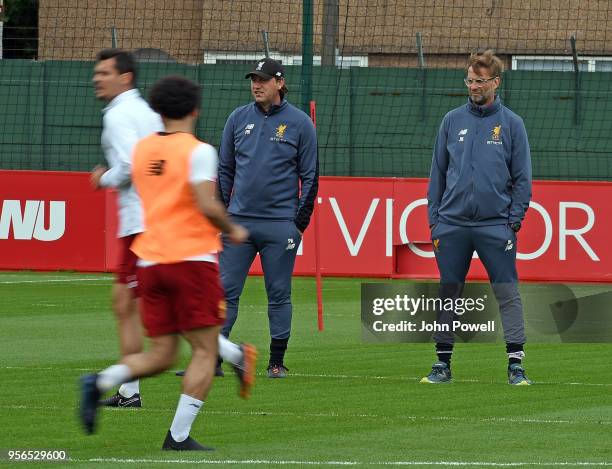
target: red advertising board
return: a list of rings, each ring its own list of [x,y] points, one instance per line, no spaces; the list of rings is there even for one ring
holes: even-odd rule
[[[430,243],[426,212],[427,179],[361,178],[322,177],[316,206],[320,217],[321,266],[323,275],[411,278],[437,278],[438,274]],[[0,269],[18,269],[106,271],[116,264],[116,211],[114,193],[106,191],[93,191],[89,185],[89,175],[84,173],[0,171]],[[518,239],[518,266],[520,279],[543,281],[595,281],[612,282],[612,248],[608,240],[612,225],[612,182],[568,182],[534,181],[532,202]],[[314,230],[308,229],[298,252],[295,274],[314,275]],[[486,279],[486,272],[476,257],[468,276],[473,279]],[[250,272],[262,273],[257,261]]]
[[[106,192],[91,190],[88,174],[62,172],[0,171],[0,268],[46,270],[69,269],[88,271],[104,271],[106,267]]]
[[[317,207],[320,211],[321,227],[321,262],[323,275],[358,276],[374,276],[404,278],[439,278],[429,238],[426,197],[427,179],[361,178],[324,177],[321,182]],[[533,198],[517,242],[519,277],[524,280],[549,281],[579,281],[612,282],[612,247],[608,237],[612,227],[612,182],[576,182],[536,181],[533,185]],[[294,272],[299,275],[310,275],[314,274],[313,230],[307,230]],[[468,277],[472,279],[487,279],[486,271],[475,255]],[[251,272],[260,273],[259,265]]]

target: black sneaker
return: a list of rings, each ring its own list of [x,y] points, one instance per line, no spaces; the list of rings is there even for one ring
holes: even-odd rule
[[[119,392],[106,399],[100,400],[98,403],[99,406],[116,407],[133,407],[138,408],[142,407],[142,404],[140,394],[137,393],[132,396],[128,398],[123,396]]]
[[[225,377],[224,372],[220,364],[215,367],[215,371],[214,376],[217,377]],[[181,377],[185,375],[185,370],[180,370],[175,373],[176,376],[180,376]]]
[[[270,378],[286,378],[287,374],[288,368],[285,367],[284,364],[270,364],[267,369],[267,377]]]
[[[251,390],[255,382],[256,361],[257,355],[257,350],[253,345],[244,343],[240,345],[240,347],[243,353],[243,357],[239,365],[232,365],[233,368],[238,378],[240,384],[239,391],[239,396],[244,399],[248,399],[251,394]]]
[[[79,406],[79,417],[86,433],[89,434],[93,434],[95,430],[97,409],[100,392],[97,387],[96,383],[97,379],[97,374],[89,374],[81,376],[80,380],[80,386],[81,394]]]
[[[169,430],[164,441],[162,446],[162,450],[187,451],[213,451],[214,448],[204,446],[199,443],[195,440],[188,436],[186,440],[179,442],[175,441],[172,436],[170,430]]]

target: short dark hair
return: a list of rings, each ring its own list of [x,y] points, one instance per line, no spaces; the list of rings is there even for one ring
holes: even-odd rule
[[[171,119],[181,119],[200,107],[201,91],[199,85],[180,75],[171,75],[158,80],[154,85],[149,94],[149,101],[152,109],[164,117]]]
[[[128,73],[132,73],[132,82],[135,86],[137,76],[135,59],[130,52],[121,49],[113,48],[104,49],[99,52],[96,57],[96,62],[107,60],[113,58],[115,59],[115,67],[120,74]]]

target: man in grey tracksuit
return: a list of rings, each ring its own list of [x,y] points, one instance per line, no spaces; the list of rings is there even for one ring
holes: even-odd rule
[[[227,301],[227,319],[222,332],[227,338],[237,318],[239,301],[249,269],[257,253],[260,254],[268,300],[268,314],[271,338],[268,377],[281,378],[286,376],[287,369],[284,364],[284,357],[290,335],[292,311],[291,296],[291,279],[297,250],[311,217],[318,188],[318,162],[316,133],[312,121],[304,112],[288,103],[284,97],[287,92],[284,69],[278,61],[267,58],[256,63],[254,69],[245,76],[251,80],[251,89],[254,101],[233,111],[225,124],[219,155],[219,182],[220,194],[233,220],[247,228],[250,234],[248,241],[240,245],[224,243],[224,249],[220,256],[220,270]]]
[[[478,254],[486,269],[499,306],[509,362],[508,377],[510,385],[531,385],[521,365],[525,340],[522,304],[519,292],[516,265],[517,235],[531,198],[531,167],[530,150],[525,127],[521,118],[503,105],[496,94],[504,64],[490,51],[470,56],[465,83],[469,91],[468,103],[449,112],[442,121],[435,145],[428,190],[428,213],[432,241],[441,279],[440,295],[443,299],[460,297],[474,250]],[[433,366],[430,374],[422,379],[421,383],[442,383],[451,381],[450,365],[454,340],[453,333],[438,332],[434,336],[438,361]],[[438,320],[450,321],[452,314],[440,312]]]

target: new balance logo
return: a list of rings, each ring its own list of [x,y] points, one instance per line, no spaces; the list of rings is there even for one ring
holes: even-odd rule
[[[507,243],[505,247],[505,251],[509,251],[513,249],[513,242],[511,240],[507,240]]]
[[[149,164],[147,175],[152,176],[159,176],[163,174],[166,161],[167,160],[152,160]]]
[[[296,245],[293,238],[288,238],[288,242],[287,245],[286,250],[290,250],[294,249]]]
[[[65,232],[66,214],[66,201],[54,201],[46,202],[38,200],[29,200],[25,201],[25,206],[22,212],[22,205],[20,200],[4,200],[2,204],[2,210],[0,214],[0,239],[8,239],[12,228],[13,239],[20,240],[24,240],[55,241],[61,238]],[[48,206],[48,216],[46,216],[46,206]]]

